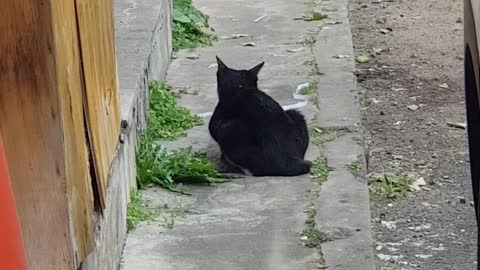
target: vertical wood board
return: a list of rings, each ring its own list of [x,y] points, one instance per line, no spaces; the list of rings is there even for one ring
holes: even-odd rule
[[[48,0],[1,0],[0,6],[0,129],[4,139],[6,156],[8,161],[11,179],[24,239],[29,270],[54,270],[73,269],[74,265],[69,227],[69,218],[67,198],[66,171],[64,152],[64,138],[60,118],[61,110],[56,86],[55,49],[53,39],[51,6]]]
[[[73,249],[76,268],[95,247],[93,220],[94,211],[93,202],[92,180],[90,174],[86,137],[85,122],[83,110],[83,89],[78,34],[75,13],[75,0],[52,0],[52,14],[55,49],[57,87],[60,99],[60,108],[63,127],[67,185],[67,193]]]
[[[109,168],[113,160],[120,132],[120,118],[119,97],[116,66],[113,18],[113,0],[76,0],[77,18],[80,39],[85,89],[85,97],[87,125],[94,162],[96,175],[96,181],[99,193],[101,206],[105,207],[107,192]]]

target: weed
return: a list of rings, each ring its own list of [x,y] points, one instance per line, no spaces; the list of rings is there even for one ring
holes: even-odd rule
[[[307,60],[302,64],[306,65],[313,66],[316,64],[316,61],[313,57],[312,59]]]
[[[136,228],[137,225],[141,222],[154,220],[158,214],[143,200],[138,192],[132,192],[131,196],[131,200],[127,208],[127,230],[130,231]]]
[[[330,172],[334,170],[333,168],[328,166],[327,159],[324,157],[319,157],[313,161],[310,174],[311,178],[315,180],[318,184],[322,184],[327,181],[328,176]]]
[[[364,168],[362,162],[361,162],[357,160],[353,162],[348,165],[347,166],[349,170],[352,174],[352,175],[357,176],[361,176],[363,174]]]
[[[310,248],[313,248],[318,247],[323,243],[329,241],[327,235],[316,228],[317,226],[315,219],[317,212],[315,208],[314,207],[310,207],[307,211],[307,218],[305,222],[305,226],[301,236],[303,236],[307,237],[307,239],[305,245]]]
[[[321,129],[317,127],[316,126],[316,125],[311,123],[309,126],[310,133],[310,137],[313,144],[317,146],[322,146],[326,143],[333,141],[335,139],[344,135],[352,132],[352,130],[346,127],[331,128],[325,129]]]
[[[193,115],[185,108],[178,105],[170,88],[164,82],[155,82],[150,83],[150,106],[148,114],[148,130],[145,136],[156,140],[163,139],[174,139],[184,135],[187,130],[191,128],[202,124],[202,120],[198,117]]]
[[[138,181],[139,186],[142,187],[148,184],[155,184],[172,191],[184,193],[178,185],[180,183],[213,183],[226,182],[227,176],[220,174],[208,160],[205,155],[192,152],[190,148],[178,150],[179,151],[168,152],[164,149],[158,143],[150,141],[141,141],[140,149],[137,159]]]
[[[410,191],[410,187],[414,180],[409,176],[405,175],[385,174],[374,174],[370,176],[369,183],[369,188],[371,192],[380,196],[393,199],[401,196],[405,197],[408,193]]]
[[[368,94],[368,90],[367,89],[363,89],[359,91],[359,102],[362,107],[367,107],[371,105],[372,101]]]
[[[312,9],[316,7],[317,5],[318,7],[318,4],[316,0],[308,0],[306,4],[309,9]]]
[[[225,176],[218,173],[212,164],[207,160],[206,156],[192,152],[191,148],[168,152],[159,144],[159,140],[174,139],[184,135],[189,128],[202,124],[202,122],[200,118],[191,114],[187,109],[178,105],[169,87],[160,82],[152,82],[150,85],[150,108],[148,114],[148,128],[145,134],[141,136],[137,158],[137,181],[140,188],[148,184],[155,184],[172,191],[180,192],[184,193],[178,183],[203,183],[224,182]]]
[[[173,0],[173,50],[177,51],[181,49],[190,49],[199,47],[203,45],[211,45],[215,39],[213,36],[204,32],[204,28],[208,28],[208,17],[194,7],[191,0]]]
[[[310,12],[304,16],[303,19],[305,21],[318,21],[322,20],[329,17],[328,16],[328,15],[317,12]]]
[[[317,83],[309,83],[308,86],[306,86],[302,88],[299,90],[299,94],[304,95],[309,95],[315,93],[315,92],[317,89]]]
[[[316,40],[314,36],[311,35],[307,37],[303,42],[305,45],[312,49],[314,44],[316,43]],[[316,63],[316,60],[315,61]]]

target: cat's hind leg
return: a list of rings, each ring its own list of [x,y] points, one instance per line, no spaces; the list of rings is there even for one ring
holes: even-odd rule
[[[286,112],[290,119],[293,126],[293,132],[294,135],[293,138],[297,143],[298,141],[300,153],[304,156],[309,144],[309,135],[307,126],[306,121],[304,117],[299,111],[295,110],[287,110]]]

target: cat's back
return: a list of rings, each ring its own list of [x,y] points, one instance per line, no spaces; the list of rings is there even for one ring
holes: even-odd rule
[[[251,116],[264,117],[271,117],[276,116],[281,117],[285,114],[283,109],[280,104],[267,94],[262,91],[258,90],[251,93],[243,101],[242,107],[247,114]]]

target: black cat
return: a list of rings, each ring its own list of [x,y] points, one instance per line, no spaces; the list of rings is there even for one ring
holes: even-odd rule
[[[257,88],[258,74],[264,64],[264,61],[250,70],[236,70],[228,68],[217,56],[218,68],[217,75],[218,93],[219,101],[209,123],[209,130],[212,137],[220,146],[223,160],[239,168],[248,170],[255,176],[294,176],[308,173],[312,163],[303,159],[309,143],[309,137],[306,122],[303,115],[295,110],[284,111],[276,101],[265,93]]]

